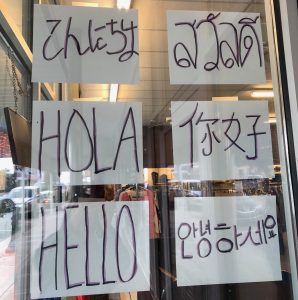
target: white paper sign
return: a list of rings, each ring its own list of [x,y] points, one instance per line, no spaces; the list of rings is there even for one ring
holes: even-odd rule
[[[262,36],[260,14],[254,13],[222,12],[190,11],[167,11],[168,33],[168,45],[170,76],[170,84],[257,84],[266,82]]]
[[[175,198],[175,227],[177,286],[204,285],[249,282],[274,281],[281,280],[281,272],[275,196],[244,196],[240,197],[233,197]]]
[[[31,221],[31,230],[32,234],[31,245],[31,299],[39,298],[62,297],[80,295],[100,294],[129,291],[144,291],[150,289],[149,248],[149,212],[148,201],[131,201],[130,202],[57,204],[50,206],[36,206],[34,212],[34,217]]]
[[[32,135],[32,169],[48,171],[61,177],[63,171],[69,172],[70,185],[91,184],[108,184],[143,183],[143,177],[142,112],[141,103],[68,102],[60,102],[34,101],[33,108]]]
[[[174,159],[176,178],[181,181],[198,180],[216,180],[260,178],[273,177],[274,175],[270,126],[268,116],[268,101],[262,101],[213,102],[211,101],[185,102],[178,101],[171,103]]]
[[[107,8],[81,7],[49,5],[34,5],[34,22],[33,59],[32,82],[69,82],[92,83],[137,83],[139,79],[138,26],[138,15],[136,10],[123,10]]]

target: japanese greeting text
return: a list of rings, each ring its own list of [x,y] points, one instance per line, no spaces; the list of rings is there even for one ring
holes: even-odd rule
[[[73,52],[74,48],[79,56],[83,56],[89,53],[93,53],[98,51],[102,51],[109,55],[117,55],[118,62],[123,62],[129,60],[134,55],[138,55],[138,53],[135,49],[135,32],[137,28],[133,21],[128,22],[128,26],[124,25],[126,20],[122,19],[118,21],[113,19],[103,25],[94,25],[95,21],[89,18],[86,33],[88,36],[88,46],[82,46],[73,29],[72,31],[72,17],[69,17],[65,23],[62,19],[58,20],[49,19],[45,20],[49,25],[50,29],[50,35],[46,38],[42,48],[43,50],[43,58],[48,61],[55,59],[61,54],[66,60],[69,56],[69,52]],[[53,53],[49,54],[50,43],[54,43],[57,38],[56,36],[58,30],[63,30],[64,40],[64,46],[60,48]],[[112,39],[121,39],[121,43],[113,51],[110,44],[113,44]],[[106,40],[102,37],[107,35],[101,33],[104,31],[108,31],[110,36],[106,37]]]
[[[35,5],[34,18],[34,40],[33,51],[34,55],[32,81],[65,82],[108,83],[135,83],[138,79],[138,26],[137,13],[135,10],[123,11],[107,8],[70,7],[46,5]]]

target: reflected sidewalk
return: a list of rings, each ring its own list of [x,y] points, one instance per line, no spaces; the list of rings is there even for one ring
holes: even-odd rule
[[[15,254],[14,243],[11,239],[11,214],[5,214],[0,220],[0,262],[0,274],[3,274],[0,277],[0,300],[9,300],[14,299],[14,284],[15,262]]]

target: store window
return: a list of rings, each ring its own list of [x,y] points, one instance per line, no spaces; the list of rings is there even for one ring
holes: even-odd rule
[[[131,49],[114,50],[120,45],[109,41],[99,49],[100,38],[94,45],[90,33],[93,23],[84,22],[90,47],[83,51],[83,42],[74,31],[75,16],[91,17],[95,10],[105,19],[109,11],[101,12],[101,7],[117,8],[121,1],[64,1],[56,2],[55,14],[68,16],[65,43],[59,48],[59,35],[53,44],[49,37],[41,53],[49,63],[45,72],[33,62],[33,81],[40,82],[55,78],[64,82],[62,92],[65,101],[53,104],[43,92],[35,105],[32,124],[32,168],[4,167],[0,217],[1,256],[0,269],[7,270],[0,292],[0,299],[26,298],[99,299],[296,299],[298,290],[292,193],[286,141],[288,137],[284,123],[284,102],[280,80],[280,73],[273,1],[187,1],[135,0],[128,4],[137,11],[121,10],[122,16],[131,18],[130,28],[109,20],[95,31],[108,29],[112,36],[117,35],[126,41],[131,37]],[[3,56],[9,66],[4,73],[6,81],[1,90],[12,93],[9,67],[14,63],[17,67],[17,77],[27,94],[18,98],[18,111],[31,120],[28,75],[5,48]],[[105,63],[118,55],[105,72],[86,72],[99,62],[91,60],[81,64],[85,54],[90,55],[106,46],[109,53]],[[128,71],[119,69],[114,76],[121,79],[113,82],[110,77],[120,59],[134,62],[137,56],[139,60],[136,68],[128,63]],[[64,27],[62,18],[46,22],[57,24],[50,30],[50,35]],[[14,107],[14,98],[5,96],[0,105]],[[39,11],[40,21],[45,14],[49,18],[51,8],[43,6]],[[42,39],[41,26],[35,29],[35,39]],[[133,48],[133,37],[138,36],[138,48]],[[67,64],[77,53],[81,54],[68,66]],[[35,60],[42,47],[36,47]],[[12,157],[8,149],[2,156]],[[100,77],[97,85],[91,77]],[[3,116],[3,128],[4,136],[6,131]],[[72,8],[82,6],[80,12]]]

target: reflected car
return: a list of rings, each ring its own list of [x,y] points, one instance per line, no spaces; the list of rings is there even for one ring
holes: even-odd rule
[[[34,184],[34,186],[39,188],[40,192],[39,203],[43,203],[44,204],[58,201],[58,202],[62,201],[66,201],[68,196],[68,190],[67,186],[61,183],[53,183],[52,187],[49,183],[41,181],[43,182],[38,182]]]
[[[8,213],[10,213],[14,211],[15,207],[15,203],[10,199],[5,198],[1,198],[0,201],[0,217],[5,214]]]
[[[14,188],[8,193],[0,197],[0,202],[7,201],[5,202],[13,203],[14,205],[13,210],[14,208],[19,209],[24,205],[25,213],[30,219],[31,215],[31,207],[33,203],[37,203],[39,201],[40,193],[39,188],[38,188],[34,186],[26,186],[22,187],[18,187]]]
[[[38,188],[34,186],[26,186],[22,187],[18,187],[14,188],[7,194],[1,197],[1,199],[11,199],[17,207],[22,205],[23,203],[27,203],[32,201],[34,200],[38,200],[40,195],[39,188]]]
[[[34,186],[35,187],[39,189],[39,196],[38,203],[39,203],[43,204],[52,202],[53,196],[53,192],[54,191],[50,190],[49,184],[48,184],[45,182],[37,182],[39,183],[35,183]]]

